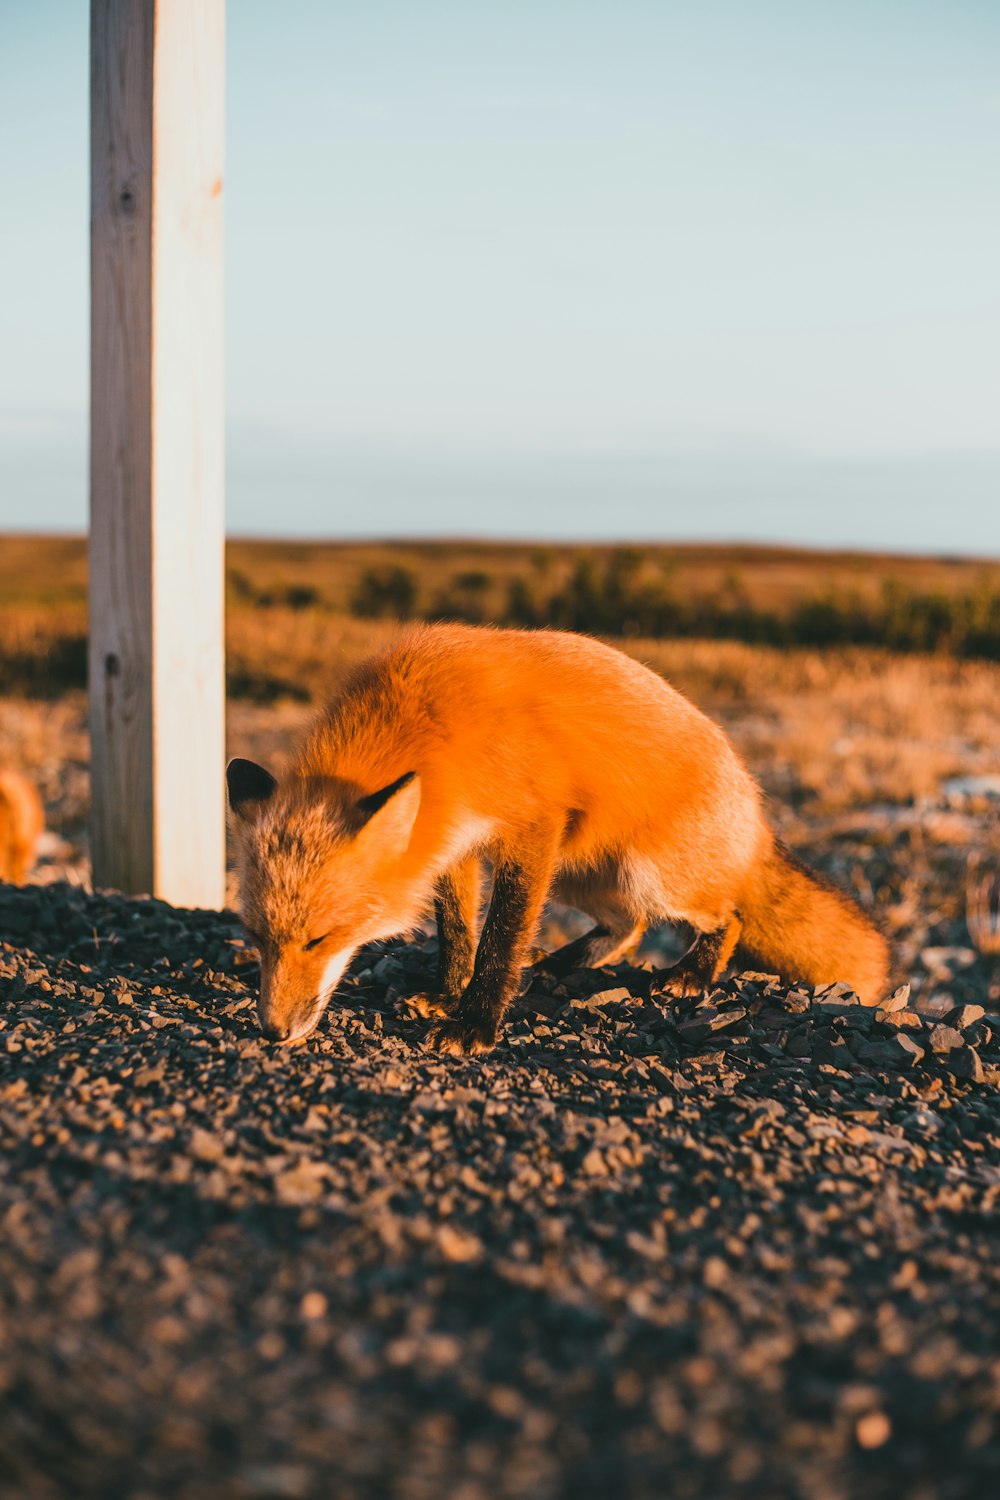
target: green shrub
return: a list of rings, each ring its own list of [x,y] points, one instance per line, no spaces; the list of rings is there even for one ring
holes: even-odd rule
[[[394,617],[403,620],[413,618],[418,592],[418,583],[411,570],[401,565],[389,565],[381,567],[369,568],[363,572],[351,597],[350,608],[355,615],[370,618]]]

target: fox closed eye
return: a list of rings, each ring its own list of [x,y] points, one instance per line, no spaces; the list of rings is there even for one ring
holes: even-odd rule
[[[329,933],[317,937],[308,941],[303,944],[303,951],[310,951],[314,949],[324,942],[329,937]]]

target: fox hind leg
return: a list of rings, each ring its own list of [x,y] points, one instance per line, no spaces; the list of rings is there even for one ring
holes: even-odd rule
[[[697,933],[691,945],[677,963],[656,973],[654,988],[679,998],[699,994],[722,977],[741,935],[742,925],[739,915],[733,914],[728,921],[717,929]]]
[[[617,865],[609,865],[599,870],[585,874],[560,874],[552,893],[558,901],[584,912],[594,918],[596,924],[591,930],[538,961],[534,968],[561,976],[578,969],[598,967],[614,963],[639,941],[647,924],[624,898]]]
[[[615,963],[639,941],[645,929],[644,922],[626,927],[612,928],[599,923],[586,933],[537,962],[535,968],[560,976],[585,968],[595,968]]]

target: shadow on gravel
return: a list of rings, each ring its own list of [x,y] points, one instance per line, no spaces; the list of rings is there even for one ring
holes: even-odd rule
[[[397,944],[360,956],[342,998],[306,1046],[275,1050],[255,1034],[253,965],[233,917],[60,887],[0,893],[0,1491],[34,1497],[437,1497],[784,1496],[815,1500],[992,1494],[1000,1481],[998,1018],[971,999],[946,1017],[919,1015],[901,991],[880,1011],[865,1011],[838,986],[820,994],[745,975],[680,1006],[657,994],[647,971],[623,967],[556,982],[536,975],[493,1055],[463,1062],[428,1053],[405,994],[428,988],[433,950]]]

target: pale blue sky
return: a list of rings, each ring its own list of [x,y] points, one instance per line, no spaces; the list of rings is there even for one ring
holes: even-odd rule
[[[1000,5],[993,0],[495,0],[284,0],[230,0],[226,204],[230,529],[237,532],[751,538],[1000,554]],[[87,279],[87,7],[83,0],[0,1],[0,526],[82,528],[86,521]]]

